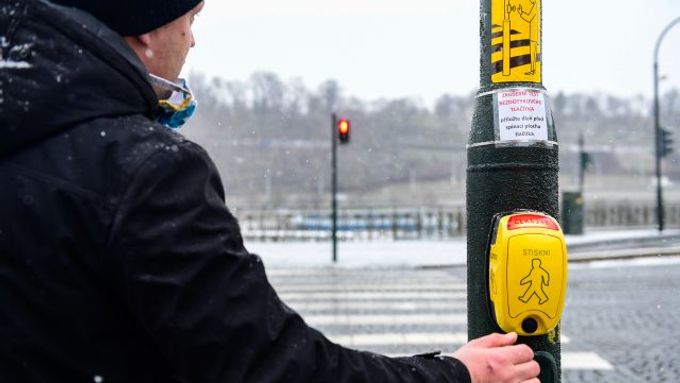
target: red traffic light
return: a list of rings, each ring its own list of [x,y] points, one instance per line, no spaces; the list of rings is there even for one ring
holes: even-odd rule
[[[351,124],[349,120],[345,118],[343,118],[338,121],[337,126],[339,137],[339,139],[341,143],[345,143],[349,142],[349,138],[351,126]]]

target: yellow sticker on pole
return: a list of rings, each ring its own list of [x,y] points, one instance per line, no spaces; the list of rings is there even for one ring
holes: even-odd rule
[[[541,0],[492,0],[491,60],[492,70],[492,83],[525,82],[542,83],[541,54]]]

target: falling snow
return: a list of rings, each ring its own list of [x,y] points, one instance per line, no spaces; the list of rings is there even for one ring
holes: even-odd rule
[[[21,61],[1,60],[0,61],[0,69],[6,69],[4,68],[13,69],[27,69],[32,67],[29,63]]]

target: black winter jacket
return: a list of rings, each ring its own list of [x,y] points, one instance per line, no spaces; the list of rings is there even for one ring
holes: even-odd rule
[[[152,121],[158,101],[146,77],[144,67],[122,38],[83,12],[51,5],[41,0],[0,0],[0,382],[131,382],[374,382],[470,382],[466,368],[451,358],[393,358],[342,348],[311,328],[279,299],[267,280],[262,262],[244,248],[238,224],[225,205],[222,185],[215,167],[202,148]]]

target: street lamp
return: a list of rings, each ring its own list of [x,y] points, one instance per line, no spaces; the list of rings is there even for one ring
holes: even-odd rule
[[[657,200],[657,215],[658,229],[660,232],[664,230],[664,210],[661,180],[661,159],[662,155],[661,150],[661,134],[659,103],[659,83],[658,62],[658,58],[661,42],[667,34],[676,24],[680,23],[680,17],[675,19],[663,30],[656,43],[654,53],[654,116],[655,138],[655,150],[656,172]]]

